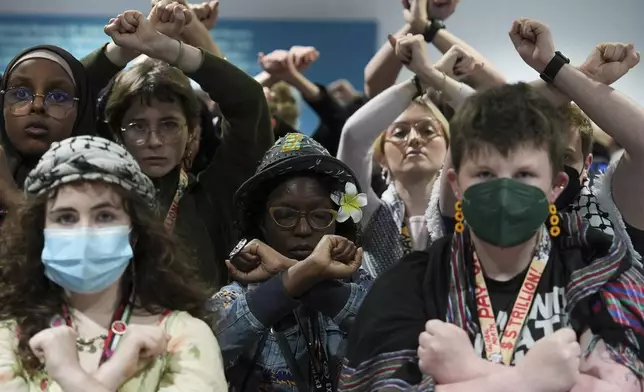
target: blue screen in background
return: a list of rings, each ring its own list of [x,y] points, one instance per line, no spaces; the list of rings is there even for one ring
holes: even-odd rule
[[[276,49],[287,49],[294,45],[314,46],[321,52],[320,58],[305,74],[311,81],[326,84],[340,78],[348,79],[359,91],[363,87],[364,68],[375,52],[376,44],[377,25],[375,21],[281,21],[222,19],[212,33],[228,60],[253,76],[261,71],[257,63],[257,52],[268,53]],[[31,46],[46,44],[56,45],[64,48],[80,59],[110,40],[103,32],[103,28],[111,16],[101,17],[75,16],[71,17],[26,15],[0,15],[0,72],[4,72],[7,63],[22,50]],[[300,123],[300,129],[309,135],[318,125],[317,117],[304,103]]]

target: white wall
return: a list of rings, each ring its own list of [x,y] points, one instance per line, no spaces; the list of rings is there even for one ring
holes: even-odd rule
[[[644,14],[644,0],[636,0],[512,0],[463,0],[457,12],[447,23],[449,29],[476,48],[500,68],[511,81],[531,80],[536,77],[535,73],[524,64],[515,52],[507,36],[507,31],[515,18],[526,16],[543,20],[552,27],[558,50],[569,56],[574,64],[581,64],[595,44],[605,41],[632,42],[644,52],[644,23],[640,22]],[[399,0],[221,0],[222,17],[276,19],[283,18],[338,19],[376,19],[380,22],[379,39],[383,43],[388,32],[396,32],[402,21]],[[143,11],[149,8],[150,0],[1,0],[0,12],[108,15],[114,15],[126,9],[136,8]],[[615,85],[620,89],[644,105],[644,63]],[[400,79],[410,76],[405,72]]]

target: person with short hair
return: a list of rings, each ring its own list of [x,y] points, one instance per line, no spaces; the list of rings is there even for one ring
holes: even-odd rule
[[[641,392],[644,369],[644,301],[641,291],[644,286],[644,271],[619,236],[608,236],[574,215],[558,212],[554,204],[569,180],[564,171],[567,123],[561,112],[529,85],[521,83],[492,88],[472,96],[459,109],[451,121],[451,168],[446,174],[456,199],[455,231],[434,241],[426,252],[413,252],[376,280],[361,308],[349,338],[347,360],[341,378],[339,391],[403,390],[436,391],[518,391],[559,392],[595,390]]]
[[[117,75],[105,105],[105,118],[113,134],[137,160],[146,174],[151,177],[159,191],[159,200],[167,229],[176,233],[192,249],[194,263],[202,275],[212,286],[214,292],[229,282],[229,276],[224,261],[237,239],[234,223],[238,214],[231,200],[237,188],[253,174],[257,164],[274,140],[267,104],[261,86],[250,76],[226,60],[201,49],[165,35],[155,30],[154,24],[138,11],[127,11],[113,20],[104,29],[118,47],[143,53],[149,57]],[[211,159],[199,174],[191,172],[196,150],[214,146],[199,145],[199,134],[201,130],[200,103],[190,83],[189,77],[195,80],[217,104],[222,113],[222,136],[215,151],[210,151]]]

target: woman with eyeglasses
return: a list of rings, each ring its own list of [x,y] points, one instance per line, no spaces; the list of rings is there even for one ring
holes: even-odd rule
[[[145,54],[148,58],[121,72],[115,79],[105,107],[105,118],[112,133],[136,159],[145,174],[152,178],[158,190],[158,197],[167,230],[175,232],[193,252],[193,257],[202,277],[216,290],[228,282],[228,274],[224,260],[237,239],[233,225],[236,215],[232,199],[237,188],[254,173],[257,163],[273,142],[273,137],[268,109],[262,87],[251,77],[224,59],[160,33],[139,11],[126,11],[111,21],[104,29],[118,47]],[[222,141],[209,165],[196,176],[190,172],[200,133],[200,102],[190,83],[189,77],[199,83],[217,104],[224,116]]]
[[[266,154],[255,175],[240,187],[235,198],[242,215],[242,231],[244,238],[232,252],[228,264],[236,281],[220,290],[212,299],[211,307],[215,313],[213,329],[220,343],[231,392],[270,391],[283,392],[334,391],[337,384],[338,371],[344,356],[345,341],[356,314],[371,284],[371,277],[363,270],[359,270],[363,252],[358,246],[359,221],[366,196],[358,191],[354,175],[348,167],[333,157],[317,142],[303,134],[290,133],[278,141]],[[249,273],[240,272],[241,265]]]
[[[94,105],[90,91],[87,72],[82,64],[72,55],[59,47],[46,45],[27,49],[13,59],[8,65],[0,86],[0,179],[0,223],[6,212],[13,209],[24,200],[19,189],[30,171],[53,142],[62,140],[71,136],[93,133]]]
[[[369,101],[348,120],[343,130],[337,157],[348,165],[356,174],[361,187],[367,191],[368,203],[364,210],[364,267],[373,277],[378,276],[397,263],[400,258],[414,250],[424,250],[428,243],[429,235],[425,221],[425,214],[434,180],[445,159],[449,140],[449,124],[438,108],[425,96],[426,88],[431,84],[419,75],[408,81],[391,87]],[[382,166],[382,175],[388,187],[379,199],[371,187],[372,158]],[[439,74],[444,71],[430,67]]]

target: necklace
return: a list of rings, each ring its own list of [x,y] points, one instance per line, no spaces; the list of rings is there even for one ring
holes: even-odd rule
[[[86,339],[81,337],[77,338],[76,343],[77,348],[78,352],[86,352],[91,354],[96,353],[99,349],[103,350],[105,346],[105,341],[107,338],[107,334],[103,334],[96,337],[90,339]]]

